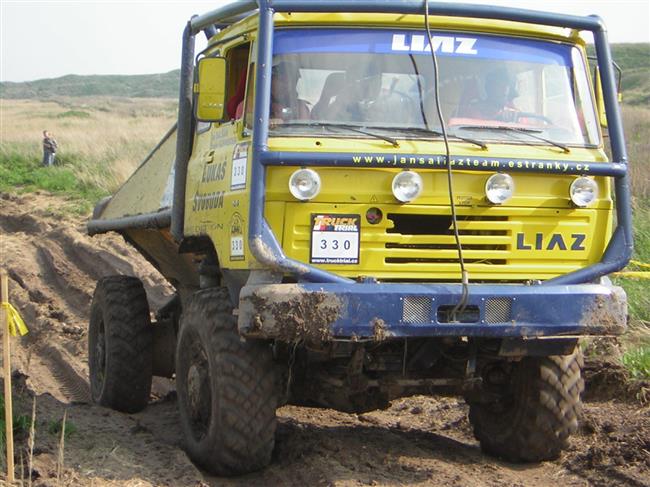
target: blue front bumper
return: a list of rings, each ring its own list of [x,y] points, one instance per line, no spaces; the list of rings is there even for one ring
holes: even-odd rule
[[[461,300],[462,286],[458,284],[365,284],[306,283],[302,284],[274,284],[245,286],[240,293],[239,318],[239,331],[244,336],[279,339],[290,343],[298,340],[325,341],[336,339],[370,339],[381,340],[394,337],[431,337],[454,336],[481,337],[539,337],[577,335],[619,335],[625,330],[627,318],[626,296],[622,288],[599,284],[565,285],[502,285],[482,284],[470,285],[467,309],[472,310],[471,322],[449,322],[447,311]]]

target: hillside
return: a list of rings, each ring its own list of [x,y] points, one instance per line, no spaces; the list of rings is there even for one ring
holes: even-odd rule
[[[69,75],[58,78],[23,82],[0,82],[0,98],[11,99],[49,99],[63,96],[76,97],[84,96],[143,97],[176,98],[178,94],[179,69],[167,73],[146,75],[95,75],[89,76]],[[650,43],[612,44],[613,58],[623,70],[623,80],[622,84],[624,103],[632,105],[647,105],[650,101]]]
[[[622,44],[612,44],[612,53],[614,61],[618,64],[622,71],[622,84],[623,99],[624,103],[631,105],[646,105],[650,104],[650,43],[622,43]],[[589,49],[589,53],[593,56],[593,49]]]
[[[43,99],[56,98],[64,96],[72,97],[91,96],[110,96],[140,98],[174,98],[178,97],[179,75],[179,69],[167,73],[143,75],[93,75],[89,76],[67,75],[59,78],[47,79],[25,82],[6,82],[0,83],[0,98],[11,99]]]

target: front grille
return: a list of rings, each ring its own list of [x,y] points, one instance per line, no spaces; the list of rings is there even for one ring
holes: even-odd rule
[[[472,282],[523,282],[531,280],[543,280],[577,270],[599,260],[608,240],[608,232],[594,232],[594,228],[606,228],[608,212],[595,209],[574,209],[495,206],[458,206],[457,210],[460,239],[463,249],[463,257]],[[308,205],[289,203],[285,207],[282,245],[287,255],[299,261],[310,263],[311,227],[311,214],[320,213],[358,214],[361,218],[359,264],[327,264],[318,266],[347,277],[371,276],[384,282],[460,282],[460,271],[458,254],[451,224],[450,209],[444,206],[390,205],[377,205],[384,212],[384,218],[378,225],[366,222],[365,214],[370,206],[366,204],[337,204],[334,213],[331,205],[315,203]],[[584,235],[580,249],[573,250],[572,234]],[[562,235],[565,241],[548,250],[553,235]]]
[[[393,222],[393,227],[387,230],[387,233],[395,233],[405,235],[453,235],[452,226],[452,219],[451,215],[427,215],[395,213],[388,213],[387,218]],[[508,216],[491,216],[457,215],[457,222],[472,221],[508,221]],[[459,235],[473,235],[484,234],[484,231],[476,230],[469,228],[462,228],[459,224]],[[507,235],[507,230],[491,230],[489,234],[498,235]]]
[[[454,263],[458,261],[458,252],[454,236],[451,215],[419,215],[395,213],[388,213],[387,218],[393,223],[393,227],[387,230],[387,234],[394,235],[395,241],[385,242],[387,251],[383,262],[390,264]],[[506,259],[498,257],[505,255],[508,249],[508,230],[498,227],[509,220],[507,216],[491,216],[459,215],[457,219],[460,237],[463,250],[480,252],[481,256],[475,257],[468,256],[464,259],[466,263],[481,263],[493,265],[506,265]],[[473,228],[474,222],[480,222],[479,227]],[[419,241],[416,243],[410,242],[415,238]],[[494,222],[495,228],[491,227]]]

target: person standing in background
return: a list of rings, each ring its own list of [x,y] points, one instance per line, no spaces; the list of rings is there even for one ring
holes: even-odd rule
[[[45,129],[43,132],[43,160],[42,165],[48,167],[54,165],[56,153],[58,146],[56,141],[50,133]]]

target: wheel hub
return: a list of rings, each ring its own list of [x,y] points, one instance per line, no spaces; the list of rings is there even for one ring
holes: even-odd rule
[[[192,423],[192,427],[195,437],[199,438],[205,435],[210,422],[211,404],[211,393],[207,363],[203,360],[199,359],[191,364],[187,372],[187,390],[189,415]]]
[[[104,335],[100,333],[96,348],[97,358],[97,362],[101,369],[103,369],[105,362],[105,354]]]
[[[95,352],[96,356],[95,361],[97,376],[102,382],[105,375],[106,359],[106,339],[104,327],[104,323],[101,323],[99,329],[97,337],[97,342],[95,348]]]
[[[205,384],[205,375],[202,371],[201,368],[196,365],[192,365],[188,372],[188,392],[189,402],[192,409],[195,410],[199,407],[201,402],[202,390]]]

